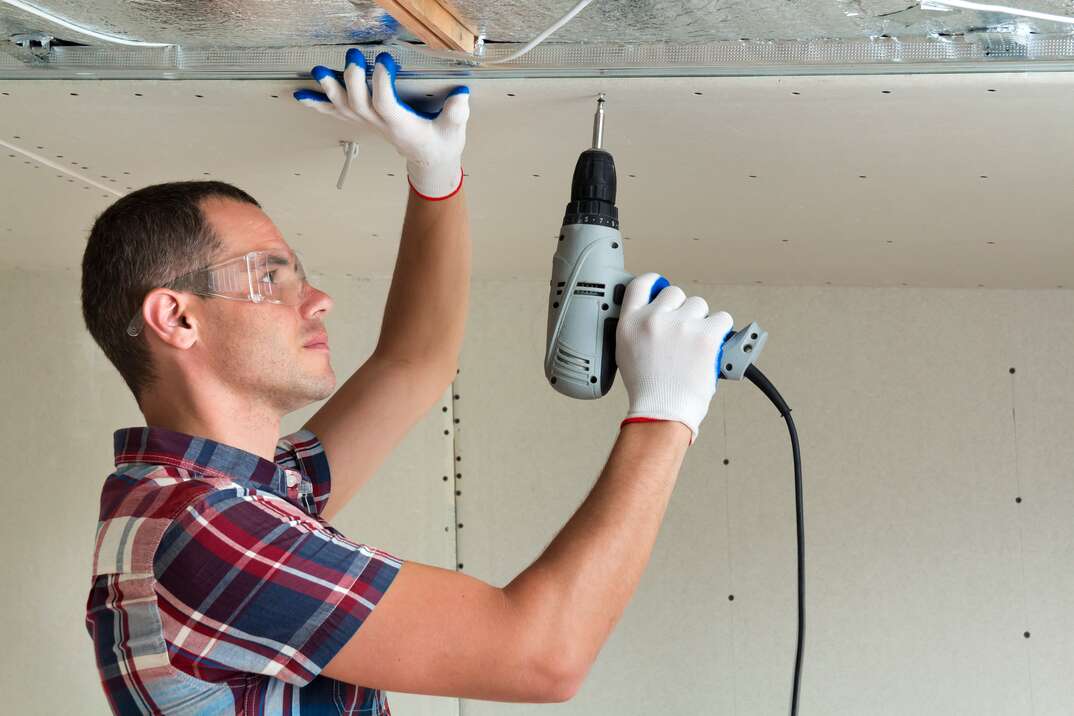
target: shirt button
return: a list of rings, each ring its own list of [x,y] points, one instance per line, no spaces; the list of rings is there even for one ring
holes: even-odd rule
[[[302,479],[299,472],[293,470],[287,469],[285,471],[286,479],[286,483],[288,487],[296,487]]]

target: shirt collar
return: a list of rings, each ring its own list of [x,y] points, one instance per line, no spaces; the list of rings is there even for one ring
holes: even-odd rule
[[[280,466],[257,455],[223,443],[158,427],[133,427],[114,431],[115,466],[119,467],[131,463],[168,465],[213,477],[222,477],[247,487],[271,491],[282,496],[287,496],[286,474]]]

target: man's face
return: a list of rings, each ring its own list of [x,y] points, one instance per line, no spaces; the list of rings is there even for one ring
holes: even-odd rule
[[[220,298],[203,298],[205,319],[199,332],[204,358],[218,378],[238,393],[266,401],[282,415],[329,396],[335,388],[335,375],[331,366],[324,317],[333,305],[332,298],[311,286],[301,304],[296,306],[231,300]],[[202,209],[223,245],[220,253],[212,259],[216,263],[257,250],[277,250],[287,257],[291,249],[267,215],[255,205],[227,199],[213,198],[203,202]]]

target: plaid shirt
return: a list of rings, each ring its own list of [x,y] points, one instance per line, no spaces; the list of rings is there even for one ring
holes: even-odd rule
[[[105,480],[95,543],[92,582],[87,604],[87,629],[93,638],[100,677],[112,709],[116,714],[225,714],[239,716],[325,714],[390,715],[384,693],[317,675],[364,622],[397,574],[401,561],[383,552],[349,541],[319,517],[330,490],[328,462],[315,435],[304,429],[279,440],[274,463],[234,447],[159,428],[130,428],[114,433],[116,471]]]

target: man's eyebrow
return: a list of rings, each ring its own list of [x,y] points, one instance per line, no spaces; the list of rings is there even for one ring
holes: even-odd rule
[[[274,266],[290,266],[292,262],[290,257],[277,254],[270,254],[268,257],[268,264]]]

